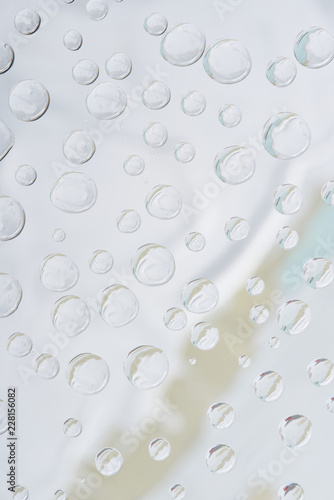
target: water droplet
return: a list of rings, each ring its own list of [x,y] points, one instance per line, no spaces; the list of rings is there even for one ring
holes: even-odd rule
[[[50,100],[49,94],[47,90],[40,82],[33,80],[23,80],[15,85],[10,91],[9,100],[9,106],[11,111],[15,117],[23,121],[33,121],[38,119],[45,113],[48,108]]]
[[[192,144],[188,143],[181,143],[177,144],[174,151],[174,155],[177,161],[181,162],[182,163],[187,163],[193,160],[195,156],[196,152],[194,147]]]
[[[203,61],[204,68],[207,74],[214,80],[220,83],[227,84],[234,84],[241,81],[247,77],[251,70],[252,64],[250,55],[246,47],[236,40],[222,39],[210,46],[205,55]]]
[[[37,174],[34,168],[28,165],[21,165],[16,172],[15,176],[16,180],[20,185],[24,186],[28,186],[32,185],[35,181],[37,177]]]
[[[190,359],[189,357],[189,361],[190,365],[195,365],[197,362],[196,358],[191,357]]]
[[[256,395],[260,400],[267,402],[271,402],[275,401],[282,395],[284,388],[284,383],[282,377],[274,371],[267,371],[258,375],[255,379],[253,383],[253,387]]]
[[[296,186],[289,184],[283,184],[277,188],[273,195],[273,204],[275,209],[280,213],[286,215],[290,215],[298,212],[302,205],[303,200],[301,191]]]
[[[208,414],[209,421],[211,425],[218,429],[224,429],[230,427],[235,421],[235,413],[233,408],[229,405],[225,403],[219,402],[209,407],[207,414]]]
[[[263,144],[267,152],[272,156],[279,159],[286,160],[296,158],[305,152],[309,147],[311,140],[311,133],[308,125],[304,119],[294,113],[286,112],[274,114],[266,123],[263,130]]]
[[[181,330],[186,327],[187,321],[187,317],[184,311],[178,308],[174,307],[169,309],[168,309],[164,315],[163,319],[165,326],[169,329],[173,331],[177,331]]]
[[[150,286],[159,286],[165,284],[173,277],[175,270],[175,264],[174,257],[168,249],[158,244],[151,243],[142,246],[136,251],[132,258],[132,267],[135,278],[142,284]]]
[[[170,30],[164,37],[161,43],[160,52],[163,58],[172,65],[179,66],[189,66],[199,60],[204,51],[206,42],[205,37],[196,25],[189,24],[179,24]]]
[[[132,155],[127,158],[123,165],[124,171],[128,174],[132,176],[136,176],[141,174],[144,171],[145,165],[144,159],[137,155]]]
[[[0,42],[0,74],[4,73],[5,72],[12,66],[14,58],[14,54],[13,50],[9,44],[5,42],[1,41]]]
[[[291,84],[295,80],[297,73],[296,65],[291,59],[284,57],[278,57],[270,62],[267,68],[266,75],[270,83],[277,87],[285,87]]]
[[[79,49],[82,45],[83,41],[82,37],[80,33],[74,30],[69,30],[64,36],[63,41],[64,45],[68,50],[75,51]]]
[[[265,284],[262,278],[255,276],[250,278],[246,281],[245,286],[247,292],[252,295],[258,295],[262,293],[265,287]]]
[[[161,461],[166,460],[169,456],[171,451],[171,447],[169,442],[166,439],[162,438],[158,438],[154,440],[149,444],[149,446],[148,451],[151,458],[157,461]]]
[[[191,91],[184,95],[181,101],[181,108],[184,113],[190,116],[197,116],[203,113],[206,107],[206,101],[205,96],[201,93],[197,91]]]
[[[288,417],[282,420],[279,425],[279,433],[282,440],[287,447],[294,448],[298,449],[304,446],[309,440],[311,436],[312,430],[312,425],[311,421],[304,416],[296,414]]]
[[[330,360],[323,358],[319,358],[321,359],[316,359],[310,362],[307,368],[307,374],[310,380],[314,385],[319,386],[325,386],[332,382],[334,377],[334,364]]]
[[[238,125],[242,119],[242,115],[241,111],[237,106],[232,104],[230,104],[223,106],[219,111],[218,118],[222,125],[228,128],[232,128]]]
[[[58,360],[50,354],[46,353],[39,356],[36,360],[36,372],[39,377],[45,379],[53,379],[58,375],[60,367]]]
[[[63,490],[57,490],[55,493],[55,500],[68,500],[68,498],[66,494]],[[65,3],[67,3],[66,0]],[[70,3],[69,1],[68,3]]]
[[[279,347],[280,345],[280,339],[278,337],[274,336],[269,339],[269,343],[270,347],[275,349]]]
[[[235,452],[228,445],[218,444],[209,450],[206,455],[206,464],[210,471],[216,474],[223,474],[228,472],[235,466],[236,460]]]
[[[62,242],[66,238],[66,234],[64,230],[60,228],[58,228],[53,231],[52,237],[55,242]]]
[[[5,403],[4,401],[0,399],[0,435],[6,432],[8,428],[8,413],[7,415],[8,410],[7,401]]]
[[[126,54],[118,52],[120,53],[114,53],[111,57],[107,59],[105,67],[107,73],[112,79],[119,80],[125,79],[132,71],[132,63],[130,58]]]
[[[219,294],[218,290],[214,284],[209,280],[200,278],[189,282],[183,289],[181,294],[181,298],[184,306],[188,311],[198,314],[208,312],[215,308],[218,303],[219,298]]]
[[[227,237],[232,241],[239,241],[244,239],[248,236],[250,229],[248,222],[244,219],[239,217],[233,217],[227,221],[224,228],[224,231]]]
[[[143,135],[145,143],[149,146],[154,148],[158,148],[163,146],[166,142],[168,138],[168,134],[167,130],[163,124],[156,122],[151,122],[144,130]]]
[[[74,66],[72,70],[72,75],[74,80],[79,84],[84,85],[88,85],[94,82],[97,78],[99,74],[99,69],[96,63],[88,59],[84,59],[77,62]]]
[[[181,499],[185,498],[185,489],[182,485],[178,484],[176,484],[169,489],[169,494],[172,499],[173,500],[183,500]]]
[[[114,261],[112,255],[108,251],[104,250],[95,250],[89,259],[89,263],[91,270],[95,273],[100,274],[104,274],[108,272],[112,269]]]
[[[169,370],[169,363],[166,354],[160,349],[156,347],[148,345],[144,345],[136,348],[129,352],[124,362],[124,371],[127,378],[133,385],[139,389],[151,389],[160,385],[165,379]]]
[[[99,21],[105,18],[108,12],[108,6],[105,0],[88,0],[87,4],[86,5],[86,11],[92,21]]]
[[[205,351],[213,349],[217,344],[219,340],[219,332],[218,328],[214,325],[209,323],[204,322],[200,322],[195,325],[192,329],[190,335],[190,339],[193,345],[199,349]]]
[[[39,14],[35,11],[31,9],[26,8],[21,10],[17,13],[15,17],[14,22],[15,27],[18,32],[24,35],[29,35],[35,32],[39,28],[41,20]]]
[[[75,263],[68,257],[62,254],[49,254],[42,262],[40,277],[43,285],[48,289],[53,291],[62,292],[66,291],[73,287],[77,282],[79,278],[79,271]]]
[[[304,265],[302,271],[302,275],[305,282],[311,287],[315,289],[323,288],[328,286],[332,283],[334,276],[334,268],[333,264],[329,260],[322,258],[312,258],[307,261]]]
[[[180,194],[173,186],[163,185],[156,186],[147,194],[145,202],[146,204],[146,208],[149,214],[160,219],[172,219],[178,215],[182,207],[182,199]]]
[[[328,399],[326,403],[326,407],[329,412],[334,413],[334,397],[332,397]],[[1,431],[0,433],[1,435]]]
[[[14,313],[18,307],[21,301],[22,297],[22,290],[19,282],[13,277],[9,275],[4,273],[0,273],[0,318],[6,317]]]
[[[63,145],[63,152],[66,159],[73,163],[78,165],[86,162],[92,157],[95,152],[95,143],[89,133],[85,131],[81,130],[77,130],[71,132],[66,138]]]
[[[334,181],[327,181],[323,186],[321,190],[321,195],[322,199],[326,204],[330,206],[334,206]]]
[[[110,374],[108,365],[102,358],[94,354],[88,353],[84,353],[78,355],[71,360],[66,371],[66,377],[68,382],[72,389],[81,394],[88,395],[96,394],[103,390],[108,383]]]
[[[238,363],[241,368],[248,368],[250,365],[251,360],[250,359],[247,355],[241,355],[238,359]]]
[[[86,330],[90,323],[90,312],[88,307],[84,300],[76,296],[64,296],[56,301],[52,309],[51,314],[52,321],[57,331],[66,335],[66,336],[71,338],[76,336]]]
[[[117,219],[117,226],[119,230],[120,231],[126,233],[132,233],[138,230],[141,224],[141,219],[138,213],[134,210],[133,210],[127,209],[129,210],[123,210]]]
[[[2,120],[0,120],[0,160],[2,160],[14,145],[14,136],[12,132]]]
[[[158,110],[163,108],[170,102],[171,94],[169,87],[165,83],[157,81],[153,81],[145,88],[142,94],[142,101],[145,106],[149,108],[154,110]]]
[[[63,431],[65,435],[72,438],[77,437],[81,434],[82,430],[82,426],[81,422],[73,418],[70,418],[64,422],[63,427]]]
[[[322,68],[331,62],[334,56],[334,39],[328,31],[319,27],[312,27],[299,33],[295,41],[294,48],[294,53],[297,60],[300,64],[308,68],[315,69]]]
[[[0,241],[7,241],[13,239],[18,236],[21,232],[25,224],[25,213],[22,206],[18,201],[13,198],[6,196],[0,196]]]
[[[121,114],[122,114],[127,104],[127,98],[125,92],[121,89],[108,82],[104,82],[95,86],[88,94],[86,100],[86,105],[89,112],[93,118],[104,120],[109,120],[115,118]]]
[[[257,324],[262,324],[266,322],[268,320],[270,313],[269,308],[262,304],[257,304],[251,308],[249,316],[251,320],[252,321]]]
[[[13,500],[28,500],[29,496],[29,492],[28,489],[22,486],[16,485],[15,488],[13,495]]]
[[[31,338],[27,335],[22,333],[16,332],[18,333],[14,333],[8,337],[7,346],[7,350],[10,355],[17,357],[22,357],[26,356],[31,352],[33,344]]]
[[[98,452],[95,458],[95,465],[98,472],[105,476],[111,476],[119,472],[123,465],[123,458],[121,454],[117,449],[111,448],[104,448]]]
[[[200,233],[196,232],[191,232],[193,233],[189,233],[185,239],[185,242],[188,249],[194,252],[197,252],[203,250],[206,244],[206,240],[204,236]]]
[[[278,500],[303,500],[304,496],[304,491],[302,487],[299,484],[295,483],[291,483],[286,485],[285,485],[280,488],[278,494]]]
[[[147,33],[154,36],[158,36],[163,34],[166,31],[168,24],[167,20],[164,15],[163,15],[159,13],[154,13],[149,16],[146,19],[143,26]]]
[[[138,301],[134,293],[128,288],[122,285],[114,284],[103,290],[98,297],[99,309],[101,316],[106,323],[114,327],[120,327],[125,325],[134,320],[138,313],[139,307]]]
[[[284,250],[288,250],[292,249],[296,247],[299,241],[299,236],[296,230],[292,228],[289,226],[285,226],[279,230],[276,236],[276,241],[278,246]]]
[[[72,213],[80,213],[90,209],[95,204],[97,197],[97,190],[95,182],[86,174],[79,172],[72,172],[64,174],[60,177],[52,189],[51,194],[51,200],[54,206],[65,212]]]
[[[302,333],[308,326],[310,322],[311,318],[311,310],[309,306],[304,302],[300,300],[292,300],[283,303],[277,310],[277,320],[278,324],[282,331],[283,331],[289,335],[296,335]]]
[[[224,149],[223,152],[217,154],[214,163],[214,168],[217,175],[220,180],[228,184],[235,185],[240,184],[250,179],[253,175],[255,171],[255,165],[256,167],[255,159],[251,151],[244,147],[240,146],[231,146]]]

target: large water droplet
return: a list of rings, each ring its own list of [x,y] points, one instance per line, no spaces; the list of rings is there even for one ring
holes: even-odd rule
[[[184,306],[188,311],[199,314],[211,311],[218,303],[219,298],[219,294],[218,290],[214,284],[209,280],[200,278],[192,281],[187,284],[183,289],[181,294],[181,298]]]
[[[154,13],[149,16],[146,19],[144,23],[144,28],[147,32],[149,34],[154,36],[158,36],[163,34],[166,31],[168,24],[167,20],[164,15],[163,15],[159,13]]]
[[[32,342],[31,338],[27,335],[22,333],[17,332],[9,336],[7,343],[7,350],[10,355],[17,357],[23,357],[27,355],[31,352],[32,346]]]
[[[71,338],[76,336],[86,330],[90,323],[90,312],[88,307],[84,300],[76,296],[65,296],[56,301],[51,312],[52,321],[56,329],[60,332]]]
[[[132,63],[130,57],[123,53],[115,53],[107,60],[105,66],[107,74],[113,79],[117,80],[121,80],[127,77],[131,73],[132,69]]]
[[[145,88],[142,94],[142,101],[145,106],[149,108],[154,110],[158,110],[163,108],[170,102],[171,94],[169,87],[165,83],[157,81],[153,81]]]
[[[299,33],[295,41],[294,48],[294,53],[296,58],[299,63],[308,68],[315,69],[324,67],[331,62],[334,56],[334,38],[329,32],[322,28],[318,27],[312,27]]]
[[[220,180],[228,184],[236,185],[244,182],[250,179],[254,175],[256,163],[255,159],[251,151],[244,147],[240,146],[231,146],[226,148],[220,153],[217,154],[214,163],[214,168],[217,175]]]
[[[151,243],[140,247],[132,257],[132,267],[134,275],[139,282],[145,285],[152,286],[157,286],[165,284],[173,277],[175,270],[175,263],[174,258],[170,251],[161,245]]]
[[[190,335],[190,340],[194,346],[201,350],[210,350],[214,348],[217,344],[219,340],[219,332],[218,328],[214,325],[209,323],[204,322],[200,322],[195,325],[192,329]]]
[[[36,372],[39,377],[45,379],[53,379],[58,375],[60,367],[58,360],[50,354],[46,353],[39,356],[36,360]]]
[[[182,500],[184,497],[185,499],[185,489],[182,485],[178,484],[174,484],[169,490],[169,494],[172,500]]]
[[[63,292],[68,290],[76,284],[79,278],[79,271],[75,263],[68,257],[62,254],[52,254],[44,258],[41,266],[40,277],[43,285],[50,290],[58,292]]]
[[[92,21],[99,21],[105,18],[108,12],[108,5],[106,1],[104,0],[88,0],[87,4],[86,5],[86,11]]]
[[[20,185],[24,186],[28,186],[32,185],[35,181],[37,177],[37,175],[36,170],[32,167],[28,165],[21,165],[17,170],[15,176],[16,180]]]
[[[14,145],[14,136],[12,132],[2,120],[0,120],[0,160],[2,160]],[[0,56],[1,58],[1,53]]]
[[[166,439],[162,438],[157,438],[150,443],[148,448],[149,454],[151,458],[157,461],[162,461],[168,458],[170,454],[171,450],[171,448],[170,444]]]
[[[186,327],[187,321],[187,317],[184,311],[181,309],[174,307],[169,309],[168,309],[164,315],[163,319],[165,326],[169,329],[173,331],[178,331]]]
[[[112,256],[108,251],[104,250],[97,250],[95,251],[94,251],[89,260],[89,264],[91,269],[94,273],[100,274],[104,274],[108,272],[112,269],[113,263],[114,262]]]
[[[143,134],[144,140],[147,145],[154,148],[158,148],[163,146],[166,142],[168,138],[168,133],[166,127],[162,124],[157,122],[153,122],[145,127]]]
[[[297,73],[296,65],[291,59],[284,57],[278,57],[270,62],[267,68],[266,75],[270,83],[277,87],[285,87],[291,84],[295,80]]]
[[[235,413],[232,407],[226,403],[218,402],[209,407],[207,414],[208,414],[209,421],[211,425],[218,429],[224,429],[230,427],[234,423],[235,419]]]
[[[190,116],[197,116],[203,113],[206,107],[206,101],[205,96],[201,93],[197,91],[191,91],[184,95],[181,101],[181,108],[184,113]]]
[[[29,492],[27,488],[19,485],[17,485],[14,487],[13,500],[28,500],[29,496]]]
[[[282,331],[283,331],[289,335],[296,335],[302,333],[308,326],[310,322],[311,318],[311,310],[309,306],[304,302],[300,300],[292,300],[283,303],[277,310],[277,320],[278,324]]]
[[[88,132],[81,130],[77,130],[70,133],[66,138],[63,145],[63,152],[66,158],[71,162],[78,165],[86,162],[92,157],[95,152],[95,143],[94,141]]]
[[[200,233],[196,232],[192,232],[187,235],[185,239],[185,242],[188,249],[194,252],[197,252],[203,250],[206,244],[206,240],[204,236]]]
[[[304,416],[296,414],[288,417],[282,420],[279,425],[279,433],[282,440],[287,447],[294,448],[298,449],[304,446],[309,440],[311,436],[312,430],[312,424],[310,420]]]
[[[293,113],[286,112],[276,114],[269,119],[265,125],[263,131],[263,143],[266,150],[270,155],[278,159],[287,160],[295,158],[304,153],[309,147],[311,140],[311,133],[308,124],[299,116]]]
[[[5,42],[1,41],[0,42],[0,74],[1,74],[5,72],[10,68],[13,63],[14,58],[14,54],[13,50],[9,44]]]
[[[109,120],[115,118],[124,112],[127,102],[127,98],[124,91],[110,83],[104,82],[95,86],[88,94],[86,100],[87,109],[93,118],[104,120]]]
[[[96,468],[102,475],[107,476],[111,476],[119,472],[122,467],[123,463],[123,458],[121,454],[117,449],[111,448],[104,448],[98,452],[95,458],[95,464]]]
[[[51,200],[54,206],[65,212],[74,213],[80,213],[90,209],[95,204],[97,197],[97,190],[95,182],[86,174],[79,172],[70,172],[61,176],[55,184],[51,192]]]
[[[195,156],[196,152],[195,148],[192,144],[188,143],[178,143],[175,148],[174,152],[174,156],[176,160],[182,163],[187,163],[193,160]]]
[[[122,285],[115,284],[108,287],[101,292],[98,298],[99,310],[102,317],[106,323],[114,327],[120,327],[125,325],[134,320],[138,313],[139,307],[138,301],[134,293],[128,288]]]
[[[310,362],[307,368],[307,374],[310,380],[314,385],[319,386],[325,386],[332,382],[334,377],[334,364],[330,360],[323,358],[319,358],[321,359],[316,359]]]
[[[199,60],[204,51],[206,42],[205,37],[196,25],[189,24],[180,24],[171,29],[164,37],[161,43],[160,52],[163,58],[172,65],[179,66],[189,66]]]
[[[35,11],[31,9],[26,8],[19,11],[16,15],[14,21],[14,25],[18,32],[24,35],[29,35],[35,32],[39,28],[41,20],[39,14]]]
[[[49,94],[46,88],[40,83],[34,80],[23,80],[15,85],[10,91],[9,100],[9,106],[14,116],[23,121],[33,121],[38,119],[45,113],[48,108],[50,100]]]
[[[240,241],[244,239],[248,236],[250,229],[248,222],[244,219],[239,217],[233,217],[227,221],[224,228],[224,231],[227,237],[232,241]]]
[[[302,205],[303,200],[301,191],[296,186],[289,184],[283,184],[276,189],[273,195],[273,204],[275,209],[280,213],[286,215],[290,215],[298,212]]]
[[[182,199],[180,194],[177,189],[172,186],[164,185],[158,185],[153,188],[147,195],[145,201],[147,210],[151,215],[160,219],[172,219],[178,215],[182,207]]]
[[[240,122],[242,118],[242,114],[240,109],[235,105],[231,104],[227,104],[220,109],[218,115],[219,120],[223,126],[227,127],[228,128],[232,128],[238,125]]]
[[[14,313],[18,307],[21,301],[22,297],[22,290],[19,282],[13,277],[9,275],[4,273],[0,273],[0,318],[6,317]]]
[[[128,175],[135,176],[140,175],[143,171],[145,167],[145,164],[144,159],[137,155],[132,155],[127,158],[123,165],[124,170]]]
[[[278,500],[303,500],[304,498],[304,491],[302,487],[298,484],[296,483],[292,483],[281,486],[278,492]]]
[[[144,345],[133,349],[127,356],[124,363],[124,372],[129,381],[136,387],[140,389],[151,389],[160,385],[165,379],[169,370],[169,363],[166,354],[160,349],[156,347],[148,345]]]
[[[124,233],[132,233],[138,230],[141,224],[141,219],[138,213],[134,210],[132,210],[128,209],[121,212],[117,219],[117,226],[119,230],[120,231]]]
[[[253,383],[253,387],[256,395],[260,400],[267,402],[271,402],[275,401],[282,395],[284,388],[284,383],[282,377],[277,373],[273,371],[267,371],[258,375],[255,379]]]
[[[65,47],[69,50],[74,51],[78,50],[81,46],[83,41],[80,33],[74,30],[70,30],[64,35],[63,42]]]
[[[229,472],[235,466],[236,460],[235,452],[228,445],[218,444],[209,450],[206,455],[206,464],[210,471],[216,474],[223,474]]]
[[[292,228],[289,226],[285,226],[279,230],[276,236],[276,242],[279,247],[285,250],[289,250],[295,248],[297,245],[299,241],[299,236],[296,230]]]
[[[5,241],[10,240],[18,236],[21,232],[25,224],[25,213],[22,206],[18,201],[13,198],[6,196],[0,196],[0,240]]]
[[[307,261],[303,266],[302,272],[302,276],[305,282],[311,287],[315,289],[323,288],[328,286],[332,283],[334,276],[334,267],[333,263],[326,259],[322,258],[312,258]]]
[[[206,72],[211,78],[220,83],[227,84],[234,84],[241,81],[247,77],[251,70],[252,64],[250,55],[246,47],[236,40],[223,39],[216,42],[209,47],[204,57],[203,62],[204,68]]]
[[[251,295],[258,295],[262,293],[265,287],[265,284],[261,277],[254,276],[254,277],[249,278],[245,284],[246,291]]]
[[[266,306],[262,304],[257,304],[251,308],[249,315],[249,317],[253,322],[257,324],[261,324],[265,323],[268,319],[270,314],[269,308]]]
[[[90,395],[96,394],[103,390],[109,381],[109,368],[106,362],[97,355],[89,353],[84,353],[78,355],[70,361],[66,373],[66,377],[70,386],[77,392],[81,394]]]
[[[77,62],[74,66],[72,70],[72,74],[73,78],[78,84],[83,85],[88,85],[94,82],[97,78],[99,74],[99,69],[96,63],[88,59],[84,59]]]
[[[82,430],[82,426],[81,422],[76,419],[72,418],[70,418],[64,422],[63,427],[63,431],[65,435],[72,438],[77,437],[81,434]]]

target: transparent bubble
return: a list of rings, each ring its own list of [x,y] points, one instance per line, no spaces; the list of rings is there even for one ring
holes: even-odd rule
[[[170,454],[171,450],[171,448],[170,444],[166,439],[162,438],[158,438],[154,440],[149,444],[149,446],[148,451],[151,458],[157,461],[162,461],[168,458]]]
[[[252,64],[250,55],[246,47],[236,40],[222,39],[210,46],[205,55],[203,61],[204,68],[207,74],[214,80],[220,83],[227,84],[234,84],[241,81],[247,77],[251,70]]]
[[[57,331],[66,335],[66,336],[71,338],[76,336],[86,330],[90,323],[90,312],[88,307],[84,300],[77,296],[64,296],[56,301],[52,309],[51,314],[52,321]]]
[[[147,194],[145,202],[146,204],[146,208],[149,214],[160,219],[172,219],[178,215],[182,207],[182,199],[180,194],[174,186],[162,185],[156,186]]]
[[[119,230],[120,231],[126,233],[132,233],[138,230],[141,224],[141,219],[139,214],[134,210],[129,209],[127,210],[123,210],[117,219],[117,226]]]
[[[210,471],[216,474],[223,474],[229,472],[235,466],[236,460],[235,451],[228,446],[222,444],[218,444],[209,450],[206,455],[206,464]]]
[[[325,386],[332,382],[334,377],[334,364],[330,360],[323,358],[319,358],[321,359],[316,359],[310,362],[307,368],[307,374],[310,380],[314,385],[319,386]]]
[[[253,383],[253,387],[256,395],[260,400],[267,402],[271,402],[275,401],[282,395],[284,388],[284,383],[282,377],[274,371],[267,371],[258,375],[255,379]]]
[[[279,159],[286,160],[296,158],[305,152],[309,147],[311,140],[311,133],[308,124],[299,116],[293,113],[287,112],[282,112],[274,115],[268,120],[263,129],[263,144],[267,152],[272,156]]]
[[[326,403],[326,407],[329,412],[334,413],[334,397],[332,397],[328,399]],[[1,431],[0,433],[1,435]]]
[[[79,271],[75,263],[68,257],[62,254],[49,254],[42,262],[40,277],[43,285],[48,289],[53,291],[62,292],[66,291],[73,287],[77,282],[79,278]]]
[[[101,316],[108,325],[115,327],[120,327],[129,323],[135,319],[138,313],[139,307],[138,301],[134,293],[128,288],[119,284],[115,284],[108,287],[101,292],[98,298],[99,311]]]
[[[150,286],[159,286],[165,284],[173,277],[175,270],[175,264],[174,257],[168,249],[158,244],[151,243],[144,245],[137,250],[131,260],[134,277],[142,284]]]
[[[249,367],[251,362],[250,358],[246,355],[241,355],[238,359],[238,363],[241,368],[247,368]]]
[[[182,500],[185,496],[185,489],[182,485],[178,484],[174,484],[169,490],[169,494],[172,499],[173,500]]]
[[[278,57],[270,62],[267,68],[266,75],[270,83],[277,87],[285,87],[291,84],[295,80],[297,73],[296,65],[291,59],[284,57]]]
[[[121,89],[108,82],[104,82],[95,86],[88,94],[86,100],[86,105],[89,112],[93,118],[104,120],[109,120],[115,118],[121,114],[122,114],[127,104],[127,98],[125,92]]]
[[[13,50],[9,44],[5,42],[1,41],[0,42],[0,74],[1,74],[5,72],[12,66],[14,59],[14,54]]]
[[[19,282],[13,277],[9,275],[4,273],[0,273],[0,318],[6,317],[14,313],[17,309],[21,301],[22,297],[22,290]]]
[[[327,181],[323,186],[321,190],[321,195],[322,199],[326,204],[330,206],[334,206],[334,181]]]
[[[88,0],[87,4],[86,5],[86,11],[92,21],[99,21],[105,18],[108,12],[108,5],[106,1],[104,0]]]
[[[77,130],[70,133],[66,138],[63,144],[63,152],[66,159],[73,163],[78,165],[82,164],[86,162],[92,157],[95,152],[95,143],[94,141],[88,132],[81,130]]]
[[[288,250],[292,249],[296,247],[299,241],[299,236],[296,230],[292,228],[289,226],[285,226],[279,230],[276,236],[276,241],[278,246],[284,250]]]
[[[95,182],[86,174],[79,172],[71,172],[62,175],[58,180],[52,189],[51,194],[51,200],[54,206],[65,212],[72,213],[80,213],[90,209],[95,204],[97,197],[97,190]]]
[[[112,269],[114,261],[112,255],[108,251],[104,250],[95,250],[89,259],[89,263],[91,270],[95,273],[100,274],[104,274],[108,272]]]
[[[280,345],[280,339],[278,337],[274,336],[269,339],[269,343],[270,347],[275,349],[279,347]]]
[[[13,239],[18,236],[21,232],[25,224],[25,213],[23,208],[19,202],[13,198],[6,196],[0,196],[0,241],[7,241]]]
[[[21,165],[16,172],[15,176],[16,180],[20,185],[24,186],[28,186],[32,185],[35,181],[37,177],[37,174],[34,168],[28,165]]]
[[[244,239],[248,236],[250,229],[248,222],[244,219],[239,217],[233,217],[227,221],[224,228],[224,231],[227,237],[232,241],[239,241]]]
[[[303,201],[302,194],[298,187],[290,184],[284,184],[279,186],[276,190],[273,195],[273,204],[275,209],[280,213],[286,215],[290,215],[298,212],[302,205]]]
[[[219,402],[209,407],[207,413],[210,424],[214,427],[218,429],[224,429],[230,427],[235,421],[235,413],[233,408],[229,405],[225,403]]]
[[[66,420],[63,425],[63,431],[65,435],[72,438],[77,437],[81,434],[82,430],[82,426],[81,422],[73,418],[69,418],[71,419]]]
[[[181,295],[182,302],[185,308],[189,311],[197,314],[208,312],[215,308],[218,303],[219,298],[219,294],[218,290],[214,284],[209,280],[200,278],[189,282],[183,289]]]
[[[14,136],[12,132],[2,120],[0,120],[0,160],[2,160],[14,145]],[[0,56],[1,58],[1,53]]]
[[[328,286],[332,283],[334,276],[334,267],[333,263],[326,259],[322,258],[312,258],[307,261],[303,266],[302,272],[302,276],[305,282],[311,287],[315,289],[323,288]]]
[[[123,53],[114,53],[111,57],[107,59],[105,67],[108,75],[113,79],[117,80],[121,80],[127,77],[131,73],[132,69],[132,63],[130,57]]]
[[[50,354],[46,353],[39,356],[36,360],[36,372],[39,377],[45,379],[53,379],[58,375],[60,367],[58,360]]]
[[[308,68],[315,69],[324,67],[331,62],[334,56],[334,38],[329,32],[322,28],[318,27],[312,27],[299,33],[295,41],[294,48],[294,53],[296,58],[299,63]]]
[[[53,232],[52,236],[53,240],[57,242],[61,242],[65,240],[66,236],[66,234],[64,230],[60,228],[56,228]]]
[[[123,465],[123,458],[121,454],[117,449],[111,448],[104,448],[98,452],[95,458],[95,465],[98,472],[105,476],[111,476],[119,472]]]
[[[165,83],[157,81],[153,81],[145,88],[142,94],[142,101],[145,106],[149,108],[154,110],[158,110],[163,108],[170,102],[171,94],[169,87]]]
[[[279,425],[279,433],[282,440],[287,447],[294,448],[298,449],[303,447],[309,440],[311,436],[312,429],[312,425],[311,421],[304,416],[296,414],[288,417],[282,420]]]
[[[83,41],[82,37],[80,33],[74,30],[69,30],[64,36],[63,41],[64,45],[68,50],[75,51],[79,49],[82,45]]]
[[[255,276],[250,278],[246,281],[245,286],[247,292],[252,295],[258,295],[262,293],[265,287],[265,284],[262,278]]]
[[[217,175],[220,180],[228,184],[235,185],[242,183],[250,179],[254,175],[256,163],[254,155],[247,148],[240,146],[231,146],[226,148],[220,153],[217,154],[214,163],[214,168]]]
[[[209,323],[204,322],[200,322],[195,325],[192,329],[190,335],[190,339],[193,345],[199,349],[204,351],[213,349],[217,344],[219,340],[219,332],[218,328],[214,325]]]
[[[285,485],[281,487],[280,488],[278,492],[278,500],[303,500],[304,498],[304,491],[302,487],[298,484],[296,483],[291,483]]]
[[[16,485],[14,491],[13,496],[13,500],[28,500],[29,496],[29,492],[27,488],[22,486]]]
[[[309,306],[304,302],[300,300],[292,300],[283,303],[277,310],[277,320],[278,324],[282,331],[283,331],[289,335],[296,335],[302,333],[308,326],[310,322],[311,318],[311,310]]]
[[[10,355],[17,357],[23,357],[27,355],[31,352],[32,346],[32,342],[31,338],[27,335],[22,333],[17,332],[9,336],[7,343],[7,350]]]
[[[40,82],[33,80],[23,80],[15,85],[10,91],[9,100],[9,106],[11,111],[15,117],[23,121],[33,121],[38,119],[45,113],[48,108],[50,100],[49,94],[47,90]]]
[[[0,435],[5,433],[8,429],[8,409],[7,400],[5,403],[4,401],[0,399]]]
[[[68,382],[72,389],[81,394],[88,395],[96,394],[103,390],[108,383],[110,374],[108,365],[102,358],[94,354],[88,353],[84,353],[76,356],[70,361],[66,371],[66,377]]]
[[[195,156],[196,152],[195,148],[192,144],[188,143],[180,143],[176,145],[174,152],[174,156],[176,160],[182,163],[187,163],[193,160]]]
[[[133,385],[139,389],[151,389],[160,385],[165,379],[169,370],[169,363],[166,354],[160,349],[156,347],[148,345],[144,345],[136,348],[129,352],[124,362],[124,371],[127,378]]]
[[[270,313],[269,308],[262,304],[258,304],[254,306],[253,306],[250,311],[249,317],[254,323],[258,324],[262,324],[266,322],[268,320]]]
[[[197,252],[203,250],[206,244],[206,240],[204,236],[200,233],[196,232],[192,232],[187,235],[185,239],[185,242],[188,249],[194,252]]]
[[[99,74],[99,69],[96,63],[88,59],[84,59],[77,62],[74,66],[72,70],[72,75],[74,80],[79,84],[84,85],[88,85],[94,82],[97,78]]]
[[[168,24],[167,20],[164,15],[163,15],[159,13],[153,13],[145,19],[144,25],[144,29],[146,30],[148,34],[155,36],[157,36],[161,35],[166,31]]]
[[[132,176],[136,176],[141,174],[144,171],[145,165],[144,159],[137,155],[132,155],[127,158],[123,165],[124,171],[128,174]]]
[[[218,118],[222,125],[228,128],[232,128],[238,125],[240,122],[242,118],[242,114],[240,109],[236,105],[230,104],[228,104],[224,106],[219,110]]]
[[[206,101],[205,96],[201,93],[197,91],[190,91],[182,97],[181,104],[181,108],[184,113],[190,116],[197,116],[203,113],[206,107]]]
[[[168,309],[164,315],[163,318],[164,323],[167,328],[173,331],[178,331],[184,329],[187,324],[187,317],[184,311],[178,308],[174,307],[169,309]]]
[[[17,13],[15,17],[14,22],[15,27],[18,32],[24,35],[29,35],[35,32],[39,28],[41,20],[39,14],[35,11],[31,9],[26,8],[21,10]]]
[[[145,143],[149,146],[154,148],[158,148],[163,146],[166,142],[168,138],[168,133],[166,127],[160,123],[156,122],[151,122],[144,130],[143,135]]]
[[[205,37],[196,25],[189,24],[179,24],[170,30],[164,37],[161,43],[160,52],[163,58],[172,65],[179,66],[189,66],[199,60],[204,51],[206,42]]]

